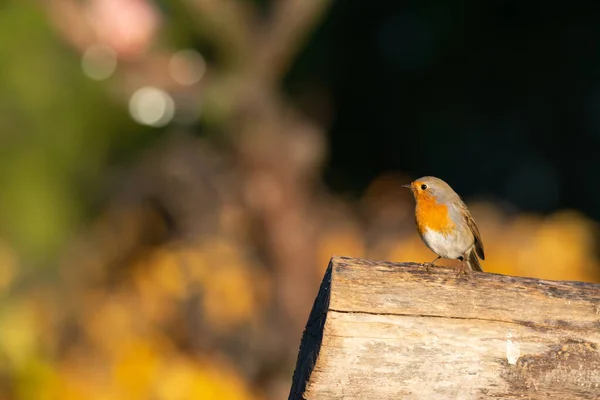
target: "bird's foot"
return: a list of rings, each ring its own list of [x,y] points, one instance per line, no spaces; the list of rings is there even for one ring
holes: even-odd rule
[[[424,264],[426,268],[426,272],[429,273],[429,268],[434,266],[435,265],[434,263],[442,257],[440,256],[439,256],[433,260],[434,261],[424,263]]]
[[[471,271],[470,272],[470,268],[468,268],[467,263],[466,261],[462,261],[460,266],[458,269],[458,273],[456,274],[456,278],[457,278],[462,274],[466,276],[469,276]]]

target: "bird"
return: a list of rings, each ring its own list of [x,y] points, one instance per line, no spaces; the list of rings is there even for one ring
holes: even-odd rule
[[[462,273],[467,274],[473,271],[484,272],[478,258],[485,260],[484,248],[480,233],[469,211],[460,196],[444,180],[431,176],[424,176],[413,181],[409,184],[403,186],[411,190],[415,200],[415,220],[418,232],[425,245],[438,256],[432,261],[425,264],[427,272],[440,258],[460,260],[461,264],[457,276]]]

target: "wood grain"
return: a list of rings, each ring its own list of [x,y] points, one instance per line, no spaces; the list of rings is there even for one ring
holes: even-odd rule
[[[600,399],[600,285],[579,282],[551,281],[483,273],[457,277],[454,269],[434,268],[428,274],[421,264],[378,262],[342,257],[332,257],[303,336],[289,399],[487,399]]]

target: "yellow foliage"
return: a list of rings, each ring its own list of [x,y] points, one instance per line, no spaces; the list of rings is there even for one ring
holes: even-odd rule
[[[416,234],[415,234],[406,239],[398,242],[390,249],[388,255],[384,258],[393,261],[400,262],[406,261],[423,263],[432,261],[437,256],[432,252],[430,251]],[[445,260],[442,260],[438,265],[444,265]]]
[[[33,357],[29,361],[20,367],[17,371],[19,377],[15,386],[16,398],[24,400],[53,400],[61,397],[60,379],[57,368],[53,365],[43,361],[37,357]]]
[[[84,399],[89,400],[120,400],[125,398],[120,396],[115,388],[102,382],[97,380],[90,376],[79,371],[74,370],[67,372],[62,372],[58,378],[47,387],[39,387],[40,395],[45,395],[47,399],[76,400]]]
[[[177,358],[165,366],[157,383],[156,392],[158,400],[194,400],[198,399],[241,400],[255,400],[246,386],[242,377],[230,369],[213,362],[209,364],[205,363],[201,365],[182,358]]]
[[[219,268],[219,266],[223,264],[236,265],[240,266],[244,265],[244,257],[242,256],[240,246],[224,237],[216,237],[212,239],[209,239],[200,246],[200,251],[202,252],[205,265],[209,270],[209,274],[205,277],[210,280],[210,273]]]
[[[181,262],[187,278],[194,283],[203,283],[208,282],[210,272],[209,265],[206,259],[206,255],[200,246],[189,246],[191,247],[184,248],[179,251],[180,262]]]
[[[137,335],[134,326],[136,321],[138,321],[138,313],[135,307],[131,307],[132,301],[131,296],[125,295],[107,295],[99,299],[90,309],[83,326],[92,342],[108,354],[116,354],[122,350],[121,343],[133,341]]]
[[[158,348],[152,343],[139,338],[135,338],[130,342],[125,342],[121,343],[120,350],[113,369],[114,379],[119,389],[123,399],[140,400],[149,398],[152,392],[152,386],[155,381],[160,379],[159,370],[161,362],[161,354]]]
[[[253,287],[253,280],[248,269],[236,264],[224,264],[216,264],[210,278],[210,283],[204,287],[203,307],[207,318],[216,329],[228,329],[245,322],[250,321],[255,313],[258,306],[255,297]]]
[[[139,305],[143,314],[155,323],[164,322],[174,311],[175,303],[189,297],[187,273],[188,260],[180,250],[172,245],[155,251],[146,259],[140,262],[135,268],[134,282],[139,298]]]
[[[318,270],[319,275],[322,275],[327,266],[330,259],[333,255],[339,255],[357,257],[361,258],[365,257],[365,246],[361,232],[348,226],[347,229],[337,229],[326,233],[321,236],[318,244],[316,265]]]
[[[163,257],[168,270],[178,278],[173,281],[182,282],[184,274],[195,285],[200,285],[202,293],[203,308],[206,318],[216,330],[228,329],[249,321],[254,316],[261,304],[269,299],[265,292],[268,287],[268,278],[262,273],[253,269],[245,260],[240,251],[240,247],[221,236],[207,241],[197,248],[184,248]],[[146,290],[142,297],[157,296],[150,290]],[[171,285],[173,289],[183,287],[180,283]],[[150,284],[149,288],[155,288],[156,284]],[[176,268],[178,273],[172,273]]]
[[[4,305],[0,311],[0,355],[5,358],[16,368],[21,368],[38,350],[38,335],[41,333],[38,328],[38,324],[34,304],[28,299],[24,300],[17,300]]]
[[[187,297],[187,288],[182,269],[184,260],[175,249],[167,248],[156,251],[153,258],[150,262],[149,268],[142,272],[152,281],[153,288],[160,297],[171,298],[179,300]]]
[[[541,257],[531,270],[535,276],[551,279],[592,280],[592,270],[598,270],[597,262],[593,259],[593,245],[590,239],[595,235],[595,226],[575,212],[558,213],[544,221],[535,237],[534,247],[535,253]]]
[[[18,257],[14,250],[4,242],[0,242],[0,293],[1,293],[10,287],[18,273]]]

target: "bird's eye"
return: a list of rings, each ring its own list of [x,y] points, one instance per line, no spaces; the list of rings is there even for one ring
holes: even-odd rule
[[[422,190],[426,190],[427,189],[427,185],[426,184],[422,184],[421,187]]]

